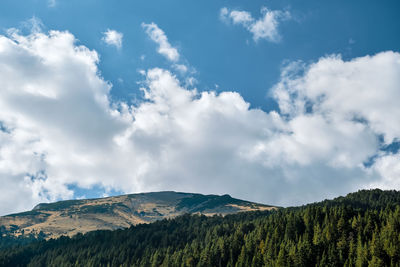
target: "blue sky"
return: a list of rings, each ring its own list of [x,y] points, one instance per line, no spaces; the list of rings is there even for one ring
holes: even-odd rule
[[[400,39],[400,4],[396,1],[227,1],[154,1],[54,0],[3,0],[0,4],[0,35],[14,44],[14,48],[0,49],[1,70],[11,81],[0,83],[0,90],[17,94],[4,93],[0,102],[6,111],[0,114],[0,167],[16,159],[25,160],[30,164],[0,168],[0,179],[11,188],[21,187],[21,191],[31,197],[12,208],[5,204],[0,213],[23,210],[41,201],[157,190],[175,190],[222,194],[227,193],[246,199],[280,205],[293,205],[322,199],[362,188],[375,187],[399,189],[400,169],[398,146],[400,135],[394,115],[400,112],[392,100],[399,96],[398,72]],[[157,51],[159,46],[148,30],[151,24],[162,32],[169,52],[176,51],[180,59],[172,59]],[[58,105],[35,105],[36,101],[18,91],[57,99]],[[120,35],[121,46],[106,43],[104,36],[108,29]],[[56,35],[66,47],[45,52],[46,47],[56,47]],[[72,52],[55,63],[49,57],[60,55],[70,48]],[[269,15],[273,18],[260,29],[256,24]],[[78,46],[84,47],[84,61],[76,50]],[[39,74],[30,75],[35,66],[44,70]],[[89,51],[96,51],[99,60],[92,58]],[[178,71],[176,65],[186,66],[187,71]],[[267,31],[266,36],[256,37],[260,31]],[[69,84],[57,77],[70,77]],[[68,86],[76,87],[67,97]],[[85,161],[99,164],[96,169]],[[24,80],[23,86],[17,83],[18,77]],[[59,126],[57,120],[65,120],[65,125]],[[84,93],[83,84],[92,89]],[[109,153],[110,159],[102,159],[103,155]],[[14,63],[21,67],[10,70]],[[56,147],[63,141],[66,147]],[[116,141],[116,148],[109,144]]]
[[[197,72],[195,76],[199,82],[197,86],[200,90],[215,89],[215,85],[219,85],[219,90],[232,90],[240,92],[244,98],[254,106],[269,110],[276,107],[273,101],[268,99],[268,90],[279,80],[280,68],[285,61],[301,60],[305,62],[315,60],[326,54],[341,54],[344,59],[374,54],[381,51],[396,50],[400,46],[398,13],[400,5],[397,1],[389,1],[383,4],[378,1],[332,1],[325,3],[318,1],[252,1],[248,3],[240,1],[120,1],[116,4],[110,1],[93,0],[77,1],[56,1],[54,7],[50,7],[46,0],[27,1],[3,0],[0,12],[0,25],[3,30],[17,26],[35,16],[42,21],[46,30],[53,29],[70,31],[84,45],[99,52],[101,58],[100,67],[103,77],[114,84],[112,92],[113,97],[129,100],[134,96],[141,98],[136,82],[141,78],[136,70],[159,66],[168,66],[168,62],[155,52],[155,45],[148,39],[140,26],[142,22],[148,23],[153,22],[165,31],[171,43],[178,48],[183,57]],[[283,40],[277,44],[263,40],[253,42],[250,34],[243,28],[225,25],[219,18],[219,12],[222,7],[248,11],[255,17],[261,16],[260,9],[263,5],[272,10],[288,10],[293,18],[278,25]],[[107,46],[101,41],[102,33],[109,28],[124,33],[123,48],[117,52],[114,47]],[[145,55],[145,60],[140,60],[141,55]],[[117,82],[120,77],[125,83]]]

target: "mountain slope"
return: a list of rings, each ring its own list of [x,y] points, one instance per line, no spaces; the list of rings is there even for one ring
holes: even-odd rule
[[[223,217],[219,216],[211,217],[188,215],[180,216],[172,220],[163,220],[150,224],[133,226],[128,229],[112,231],[95,231],[71,238],[65,237],[56,240],[44,241],[10,249],[0,250],[0,266],[185,266],[340,266],[400,266],[400,191],[363,190],[347,196],[299,207],[284,208],[274,211],[237,213]]]
[[[43,236],[47,238],[54,238],[63,235],[73,236],[78,233],[84,233],[95,230],[112,230],[124,228],[134,225],[148,223],[167,218],[172,218],[187,213],[193,214],[197,213],[207,215],[221,214],[223,215],[246,211],[274,209],[274,207],[236,199],[226,195],[222,196],[172,192],[157,192],[125,195],[105,198],[63,201],[52,203],[43,203],[38,205],[31,211],[0,217],[1,234],[5,235],[20,236]]]

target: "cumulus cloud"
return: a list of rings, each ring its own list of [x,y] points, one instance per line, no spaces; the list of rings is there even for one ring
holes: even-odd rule
[[[107,96],[111,86],[97,75],[98,54],[82,46],[75,46],[75,37],[67,32],[52,31],[48,34],[34,33],[28,36],[22,36],[16,33],[9,37],[0,36],[0,107],[0,120],[7,130],[1,132],[0,151],[0,174],[2,182],[13,187],[2,187],[1,198],[2,203],[8,203],[10,193],[21,196],[21,192],[31,191],[31,194],[25,194],[21,197],[13,199],[15,205],[2,205],[2,213],[12,209],[26,208],[40,200],[53,200],[72,196],[66,185],[69,179],[79,174],[72,169],[86,166],[97,163],[92,157],[110,144],[114,129],[109,129],[116,127],[121,129],[122,122],[114,117]],[[97,178],[95,172],[83,179],[81,185],[88,185]],[[97,152],[92,149],[98,147]]]
[[[394,52],[386,52],[372,56],[368,56],[354,59],[348,62],[343,61],[340,57],[336,55],[325,57],[305,68],[306,75],[294,78],[293,66],[289,67],[282,77],[282,82],[276,86],[275,96],[283,113],[294,117],[306,113],[307,109],[313,114],[329,115],[331,120],[346,121],[363,125],[378,134],[383,135],[386,144],[390,144],[400,136],[400,125],[396,122],[400,112],[396,99],[400,96],[400,90],[396,87],[400,83],[399,70],[399,54]]]
[[[103,34],[102,40],[107,44],[110,45],[112,45],[119,49],[122,47],[123,34],[115,30],[107,29]]]
[[[171,46],[166,35],[163,30],[158,27],[158,25],[152,22],[151,24],[142,23],[142,27],[143,27],[146,33],[150,38],[153,41],[158,44],[158,52],[169,60],[174,62],[178,61],[180,56],[177,49],[176,48]]]
[[[38,202],[73,197],[72,185],[84,188],[97,187],[122,191],[127,193],[160,190],[172,190],[209,193],[228,193],[237,197],[279,205],[292,205],[334,196],[358,189],[377,185],[398,189],[399,154],[382,150],[382,140],[386,145],[400,137],[398,126],[394,121],[400,111],[396,102],[399,92],[400,54],[391,52],[344,61],[337,56],[324,57],[313,64],[290,64],[283,70],[281,80],[272,90],[281,110],[266,112],[251,107],[238,93],[188,90],[182,82],[168,70],[156,68],[143,71],[144,79],[142,83],[143,101],[133,105],[112,101],[109,94],[111,85],[100,76],[97,66],[99,59],[97,52],[76,44],[75,36],[67,32],[52,31],[47,34],[37,32],[24,37],[16,33],[10,36],[0,36],[0,181],[0,214],[29,209]],[[372,158],[373,162],[368,166],[363,163]]]
[[[294,63],[286,67],[282,74],[281,82],[275,86],[274,95],[278,102],[282,114],[289,117],[291,123],[305,116],[308,122],[312,119],[321,118],[321,123],[314,126],[303,125],[303,129],[313,132],[331,127],[329,134],[341,129],[347,134],[331,142],[332,148],[336,150],[337,158],[330,156],[334,163],[346,164],[350,167],[359,164],[365,165],[371,158],[375,159],[368,172],[374,172],[379,179],[372,182],[369,186],[385,188],[399,188],[400,177],[399,168],[397,160],[399,156],[398,152],[386,151],[381,148],[400,141],[400,129],[397,119],[400,115],[400,109],[396,100],[400,97],[399,87],[400,83],[400,53],[388,51],[371,56],[360,57],[347,62],[342,60],[340,56],[336,55],[324,57],[317,62],[308,66]],[[329,140],[323,135],[313,136],[313,142],[319,142]],[[345,139],[350,138],[344,148],[339,146]]]
[[[225,7],[220,10],[220,19],[223,21],[228,23],[231,22],[236,25],[239,24],[246,28],[253,36],[253,40],[257,42],[258,40],[263,39],[273,42],[277,42],[280,41],[281,37],[278,31],[278,27],[280,22],[291,18],[289,11],[270,10],[265,7],[261,8],[262,17],[258,19],[253,18],[250,12],[237,10],[230,10]]]

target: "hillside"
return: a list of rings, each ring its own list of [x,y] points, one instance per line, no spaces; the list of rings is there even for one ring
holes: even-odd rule
[[[64,235],[72,236],[78,233],[84,233],[95,230],[112,230],[126,228],[134,225],[148,223],[167,218],[173,218],[186,213],[210,215],[218,214],[225,215],[244,211],[265,210],[273,209],[273,207],[232,198],[228,195],[221,196],[171,192],[155,192],[151,193],[134,194],[94,199],[72,200],[38,204],[33,210],[26,212],[0,217],[0,231],[3,236],[26,236],[54,238]]]
[[[37,242],[17,248],[0,250],[0,266],[400,266],[400,191],[363,190],[347,196],[294,208],[289,208],[260,212],[247,212],[230,215],[209,217],[196,215],[185,215],[169,220],[163,220],[150,224],[133,226],[128,229],[112,231],[96,231],[70,238],[65,237],[55,240]]]

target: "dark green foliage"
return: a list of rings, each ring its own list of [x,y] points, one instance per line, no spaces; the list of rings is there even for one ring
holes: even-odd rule
[[[113,211],[113,207],[107,203],[108,204],[94,205],[90,205],[82,206],[79,211],[81,212],[79,213],[106,213],[111,212]]]
[[[32,210],[30,211],[29,211],[18,213],[8,215],[6,216],[12,217],[24,215],[25,216],[37,216],[42,214],[44,214],[37,210]]]
[[[33,211],[38,210],[43,210],[56,211],[64,209],[70,208],[75,205],[81,205],[85,203],[85,200],[65,200],[67,201],[62,201],[51,203],[42,203],[35,207]]]
[[[44,235],[41,231],[38,235],[39,236],[32,235],[15,237],[13,236],[8,235],[7,236],[6,231],[4,235],[1,229],[0,230],[0,250],[12,247],[17,246],[25,245],[36,241],[44,240]]]
[[[398,191],[392,190],[383,191],[379,189],[374,189],[372,190],[361,190],[355,193],[351,193],[344,197],[339,197],[332,200],[326,200],[320,204],[325,204],[329,206],[334,206],[340,204],[349,205],[353,208],[364,208],[362,209],[370,208],[374,208],[378,209],[381,208],[385,208],[387,205],[391,207],[395,206],[400,205],[400,195]]]
[[[198,194],[200,195],[194,195],[190,197],[184,198],[178,203],[177,207],[178,209],[187,208],[191,210],[191,212],[197,212],[202,211],[208,209],[212,209],[218,206],[222,206],[226,204],[243,204],[247,202],[241,200],[232,198],[230,195],[225,195],[221,196],[215,195],[202,195]]]
[[[140,225],[123,230],[109,231],[97,231],[71,238],[63,237],[56,240],[43,241],[13,248],[0,250],[0,266],[400,266],[400,192],[390,191],[370,190],[349,194],[348,196],[296,208],[290,208],[269,212],[250,212],[223,217],[217,216],[211,217],[185,215],[172,220],[165,220],[146,225]]]
[[[263,205],[259,204],[255,205],[254,203],[233,198],[229,195],[224,195],[220,196],[216,195],[206,195],[194,194],[194,195],[187,197],[181,199],[177,205],[178,210],[186,209],[190,213],[204,212],[204,211],[216,208],[217,207],[222,207],[228,204],[236,204],[251,207],[264,206],[268,207],[267,205]]]

